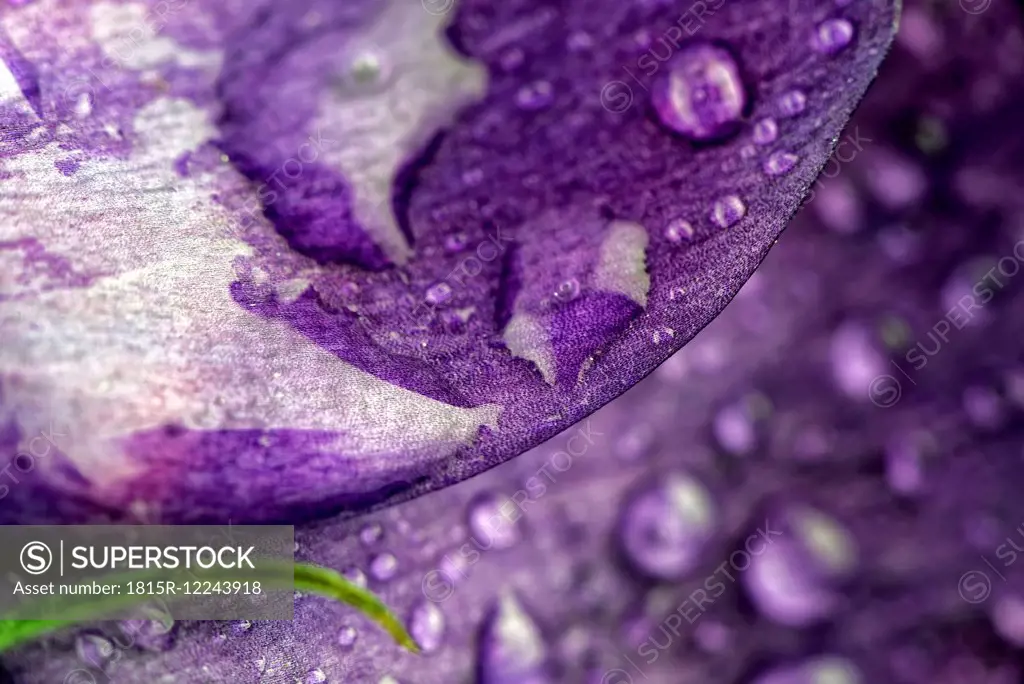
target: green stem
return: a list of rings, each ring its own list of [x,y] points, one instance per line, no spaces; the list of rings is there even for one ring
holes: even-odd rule
[[[378,597],[369,591],[352,583],[335,571],[308,564],[268,564],[264,562],[259,573],[246,575],[246,580],[266,582],[269,588],[300,590],[320,595],[354,607],[380,625],[396,642],[413,653],[419,653],[419,648],[401,623]],[[61,597],[48,597],[32,602],[29,612],[35,614],[61,614],[62,619],[22,619],[17,616],[26,612],[24,606],[0,617],[0,653],[66,627],[101,619],[121,610],[153,600],[153,595],[112,595]],[[176,580],[184,582],[184,573],[150,572],[145,571],[103,577],[104,582]],[[187,574],[189,579],[203,578],[211,580],[239,579],[224,572],[201,571]],[[174,601],[174,596],[162,596],[158,598]],[[291,566],[291,579],[287,576]]]

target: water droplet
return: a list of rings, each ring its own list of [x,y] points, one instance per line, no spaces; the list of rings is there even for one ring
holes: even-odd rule
[[[327,676],[321,669],[317,668],[307,673],[305,680],[305,684],[321,684],[327,681]]]
[[[1019,647],[1024,647],[1024,600],[1012,594],[1006,594],[997,598],[990,610],[991,619],[997,633],[1013,645]]]
[[[364,526],[359,533],[359,537],[362,544],[366,546],[370,546],[381,540],[384,532],[383,527],[380,523],[371,523]]]
[[[768,518],[755,533],[762,541],[752,545],[750,552],[738,551],[732,555],[742,557],[734,565],[752,602],[763,615],[780,624],[795,627],[807,626],[831,615],[840,602],[836,588],[840,581],[848,577],[855,565],[856,551],[851,536],[838,522],[820,512],[805,506],[794,506]]]
[[[748,403],[744,401],[740,401],[722,408],[716,415],[713,422],[713,431],[716,441],[724,451],[737,456],[750,454],[757,445],[757,436],[754,419]]]
[[[765,173],[771,176],[777,176],[786,174],[794,168],[798,161],[798,157],[794,154],[783,151],[776,151],[770,155],[764,163],[763,168]]]
[[[574,299],[580,294],[580,286],[579,281],[575,278],[570,278],[556,285],[555,291],[553,295],[556,300],[564,303]]]
[[[232,622],[231,628],[232,632],[236,635],[240,635],[245,633],[249,631],[252,627],[252,622],[248,620],[240,620]]]
[[[757,678],[752,684],[861,684],[863,679],[858,668],[845,658],[830,656],[821,656],[800,663],[775,667]]]
[[[173,632],[176,624],[171,615],[164,610],[157,607],[147,606],[140,609],[140,618],[120,621],[119,625],[126,635],[130,636],[134,644],[144,650],[157,652],[169,650],[174,641]]]
[[[351,626],[346,626],[341,628],[338,634],[337,641],[338,644],[343,647],[348,648],[354,645],[358,636],[357,630]]]
[[[1002,426],[1006,417],[1005,405],[998,393],[988,387],[980,386],[973,386],[967,388],[964,392],[962,401],[965,412],[973,424],[980,428],[994,430]]]
[[[701,556],[717,525],[717,514],[715,502],[703,484],[688,474],[672,473],[658,484],[644,488],[630,497],[621,512],[619,524],[619,537],[622,548],[633,565],[646,575],[665,580],[678,580],[697,567]]]
[[[470,529],[479,547],[498,550],[506,549],[515,545],[521,539],[521,531],[517,524],[521,511],[509,498],[485,494],[470,504],[468,519]]]
[[[361,587],[367,587],[367,578],[364,572],[360,568],[353,566],[349,566],[342,571],[342,575],[351,582]]]
[[[445,250],[450,253],[458,253],[464,251],[468,246],[469,241],[467,235],[462,232],[459,232],[448,235],[445,239]],[[463,180],[466,181],[465,176],[472,172],[466,172],[463,176]],[[482,170],[480,174],[482,178]]]
[[[114,645],[107,639],[97,634],[85,634],[77,637],[75,645],[77,655],[82,662],[101,671],[114,655]]]
[[[552,85],[549,81],[540,80],[523,86],[516,94],[516,104],[523,109],[533,111],[545,108],[553,102],[554,94]]]
[[[656,113],[665,126],[693,140],[708,141],[726,137],[738,129],[747,100],[736,62],[730,53],[721,47],[702,43],[683,49],[672,61],[670,66],[655,82],[652,96]]]
[[[594,43],[593,39],[588,33],[581,31],[574,32],[568,37],[567,44],[570,50],[574,52],[580,52],[593,47]]]
[[[341,89],[348,93],[370,93],[378,91],[386,84],[390,77],[391,71],[378,53],[367,51],[359,51],[350,55],[338,84]]]
[[[513,48],[503,53],[499,59],[499,63],[503,71],[510,72],[522,65],[525,60],[525,56],[522,50],[518,48]]]
[[[436,603],[424,600],[417,604],[412,611],[409,618],[409,632],[424,653],[432,653],[439,649],[443,641],[445,626],[444,614]]]
[[[759,145],[766,145],[770,144],[776,140],[778,136],[778,127],[776,121],[770,117],[766,117],[755,123],[752,136],[755,143]]]
[[[886,477],[889,487],[898,494],[908,495],[919,491],[923,484],[924,476],[925,460],[932,450],[927,433],[900,434],[888,442],[885,447],[886,467]]]
[[[746,211],[746,207],[743,201],[737,195],[730,195],[719,199],[714,203],[711,215],[711,218],[714,223],[723,228],[727,228],[732,226],[739,222],[745,215]]]
[[[649,453],[654,442],[654,433],[650,426],[641,424],[630,427],[615,443],[614,450],[616,456],[624,462],[635,463]]]
[[[432,286],[426,291],[425,298],[426,302],[432,306],[438,306],[448,301],[451,297],[452,293],[452,289],[447,283],[441,282]]]
[[[548,656],[547,647],[539,628],[514,595],[507,592],[489,613],[481,627],[479,642],[478,661],[480,676],[480,684],[550,684],[551,678],[545,667]]]
[[[782,94],[778,101],[779,109],[783,116],[791,117],[798,115],[804,111],[806,107],[806,95],[800,90],[795,89]]]
[[[462,180],[465,185],[469,187],[476,187],[481,183],[484,177],[483,169],[475,168],[467,170],[462,173]],[[460,249],[455,251],[462,251]],[[461,248],[464,249],[465,245]]]
[[[851,43],[854,33],[854,27],[848,20],[841,18],[832,18],[822,22],[817,26],[812,38],[812,46],[821,53],[832,55],[837,54]]]
[[[698,624],[694,633],[694,637],[696,642],[701,649],[708,653],[721,653],[726,651],[732,642],[732,632],[728,627],[719,622],[708,620],[704,620]]]
[[[689,222],[681,218],[677,218],[670,222],[666,227],[664,233],[667,240],[674,244],[679,244],[685,241],[692,239],[695,231],[693,225]]]
[[[841,325],[833,335],[830,347],[830,357],[833,375],[838,386],[850,398],[865,400],[872,399],[870,394],[873,380],[886,372],[886,358],[881,351],[880,346],[868,327],[858,322],[851,321]]]
[[[369,568],[371,576],[378,581],[387,581],[393,578],[397,574],[398,566],[398,562],[395,556],[390,553],[382,553],[374,557],[370,562]]]

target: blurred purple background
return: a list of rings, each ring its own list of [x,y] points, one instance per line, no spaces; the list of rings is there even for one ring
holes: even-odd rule
[[[589,684],[854,684],[1015,684],[1024,678],[1024,500],[1024,354],[1024,39],[1020,8],[1006,0],[914,1],[905,7],[897,42],[807,203],[756,274],[720,317],[647,379],[585,421],[531,452],[460,485],[357,520],[310,525],[298,530],[298,558],[340,568],[378,593],[405,616],[426,655],[403,654],[366,620],[316,597],[298,599],[295,623],[206,623],[156,625],[126,641],[117,628],[57,638],[16,653],[7,664],[17,682],[357,682],[369,684],[540,684],[571,681]]]

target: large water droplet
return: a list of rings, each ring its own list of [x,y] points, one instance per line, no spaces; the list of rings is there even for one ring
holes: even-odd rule
[[[743,556],[734,565],[752,602],[762,614],[780,624],[796,627],[808,626],[832,614],[840,600],[836,588],[839,581],[849,576],[856,563],[856,550],[851,536],[838,522],[818,511],[805,506],[794,506],[767,518],[760,528],[750,534],[750,549],[734,552],[733,556]]]
[[[507,497],[485,495],[476,499],[470,506],[468,516],[469,526],[478,547],[498,550],[510,548],[521,539],[521,531],[517,524],[522,511]]]
[[[439,649],[443,641],[445,626],[444,614],[436,603],[425,600],[418,603],[413,609],[409,618],[409,632],[424,653],[432,653]]]
[[[778,127],[776,121],[770,117],[766,117],[755,123],[752,136],[754,142],[759,145],[766,145],[770,144],[776,140],[778,136]]]
[[[763,168],[766,174],[773,176],[778,176],[786,174],[794,168],[797,163],[799,158],[794,154],[783,151],[776,151],[769,156],[764,163]]]
[[[837,54],[851,43],[854,33],[854,27],[848,20],[841,18],[833,18],[824,21],[817,26],[812,38],[812,46],[820,52],[832,55]]]
[[[800,90],[795,89],[782,94],[777,102],[781,113],[784,116],[790,117],[798,115],[804,111],[806,107],[806,95]]]
[[[552,680],[547,670],[547,646],[538,627],[513,594],[506,593],[485,619],[480,631],[478,658],[479,684],[550,684]]]
[[[747,103],[747,98],[736,62],[730,53],[721,47],[701,42],[684,49],[673,59],[669,67],[653,86],[653,100],[655,109],[663,125],[696,141],[709,141],[723,138],[736,131]]]
[[[646,488],[631,496],[622,511],[619,523],[619,537],[621,546],[630,562],[646,575],[665,580],[678,580],[696,567],[717,525],[717,512],[714,500],[703,484],[688,474],[672,473],[659,484]]]
[[[997,633],[1010,643],[1017,647],[1024,647],[1024,600],[1013,594],[1008,593],[997,598],[993,603],[990,609],[990,617]]]
[[[114,645],[106,638],[97,634],[85,634],[78,637],[75,644],[76,653],[82,662],[101,671],[114,655]]]
[[[833,656],[820,656],[795,665],[778,666],[757,678],[753,684],[860,684],[863,680],[859,669],[847,659]]]
[[[711,214],[711,218],[714,223],[723,228],[727,228],[732,226],[739,222],[745,215],[746,211],[746,207],[743,201],[737,195],[729,195],[715,201]]]
[[[393,578],[397,574],[398,566],[398,562],[396,558],[393,554],[385,552],[375,556],[370,562],[369,568],[371,576],[378,581],[387,581]]]

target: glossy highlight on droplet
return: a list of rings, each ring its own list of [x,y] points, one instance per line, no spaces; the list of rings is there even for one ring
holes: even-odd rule
[[[729,195],[716,201],[713,206],[711,214],[712,221],[721,228],[727,228],[732,226],[739,222],[746,214],[746,206],[742,200],[737,195]]]

